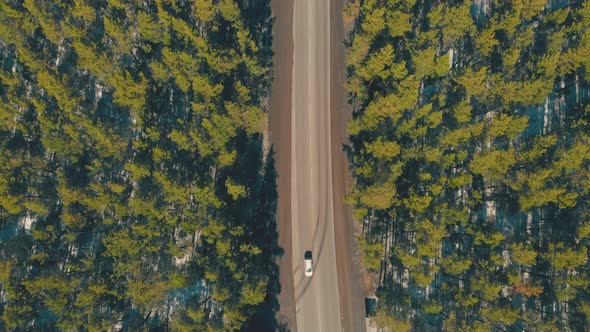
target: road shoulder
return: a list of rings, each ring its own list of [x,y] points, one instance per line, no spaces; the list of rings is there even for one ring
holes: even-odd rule
[[[365,331],[366,327],[364,307],[364,298],[368,295],[368,291],[364,286],[364,277],[360,264],[360,254],[356,237],[358,226],[352,217],[352,210],[350,206],[345,204],[344,199],[352,183],[352,178],[349,172],[348,161],[342,146],[347,143],[346,124],[352,113],[352,109],[347,101],[344,87],[345,79],[345,68],[344,49],[345,29],[342,15],[344,8],[345,0],[331,0],[331,48],[332,52],[331,71],[331,103],[333,182],[334,204],[334,224],[335,238],[342,240],[336,242],[336,254],[339,290],[341,300],[344,331],[358,332]]]
[[[271,0],[271,10],[275,19],[273,25],[273,82],[271,92],[271,102],[269,115],[270,129],[271,133],[270,137],[275,153],[275,160],[278,177],[277,182],[278,201],[277,214],[278,244],[284,251],[284,255],[278,261],[280,273],[281,292],[277,295],[280,308],[276,318],[279,323],[287,325],[290,331],[296,331],[295,301],[291,254],[292,243],[291,224],[291,185],[290,181],[291,167],[291,107],[293,52],[292,26],[293,14],[293,0]]]

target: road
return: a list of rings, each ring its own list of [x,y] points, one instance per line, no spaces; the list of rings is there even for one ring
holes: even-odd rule
[[[293,49],[292,94],[291,187],[292,257],[297,331],[342,331],[342,318],[338,282],[334,233],[332,178],[330,105],[330,0],[295,0],[293,11]],[[308,278],[304,276],[303,255],[306,250],[313,250],[314,275]]]
[[[344,90],[344,48],[343,43],[345,31],[342,19],[344,0],[271,0],[273,15],[276,19],[273,26],[274,78],[271,94],[270,123],[270,138],[274,148],[278,175],[277,187],[279,195],[277,214],[280,246],[285,249],[285,254],[279,259],[281,290],[278,299],[281,308],[276,318],[287,325],[290,331],[308,332],[323,331],[365,332],[363,276],[358,263],[358,246],[354,239],[355,228],[359,226],[352,218],[351,208],[344,203],[344,195],[351,182],[346,156],[341,147],[347,140],[345,125],[351,113]],[[305,250],[313,250],[315,272],[312,278],[303,277],[303,255]]]

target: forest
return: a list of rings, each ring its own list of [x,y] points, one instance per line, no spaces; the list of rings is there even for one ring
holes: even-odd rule
[[[267,107],[271,62],[271,25],[269,0],[205,0],[193,1],[171,0],[0,0],[0,331],[258,331],[272,329],[279,285],[276,258],[283,253],[276,243],[276,194],[274,162],[267,140]]]
[[[355,183],[347,199],[353,206],[355,218],[362,224],[361,246],[364,266],[375,278],[378,307],[375,324],[393,331],[590,331],[590,208],[590,1],[566,0],[476,0],[472,1],[350,0],[343,16],[352,29],[347,39],[347,93],[354,112],[347,128],[351,143],[346,146]]]

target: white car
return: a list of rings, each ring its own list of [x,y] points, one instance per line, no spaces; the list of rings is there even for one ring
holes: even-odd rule
[[[313,275],[312,260],[312,252],[310,251],[306,251],[304,255],[305,276],[309,277]]]

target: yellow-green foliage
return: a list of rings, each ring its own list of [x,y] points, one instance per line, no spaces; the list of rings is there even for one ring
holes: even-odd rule
[[[579,282],[573,275],[587,278],[588,198],[590,190],[588,123],[587,118],[590,100],[585,91],[590,87],[586,68],[590,67],[590,5],[588,1],[558,8],[544,1],[516,1],[483,5],[478,2],[420,2],[368,0],[349,4],[347,14],[357,18],[347,48],[347,88],[355,109],[347,128],[351,143],[350,157],[355,183],[349,200],[358,218],[362,218],[366,241],[392,245],[392,250],[381,273],[382,296],[388,299],[383,308],[413,321],[409,326],[417,330],[479,331],[526,328],[542,330],[588,329],[588,318],[581,318],[580,326],[562,322],[560,317],[571,315],[565,309],[543,316],[538,305],[519,307],[520,297],[533,298],[555,293],[558,301],[580,304],[586,300],[574,286]],[[444,317],[442,322],[433,322],[426,314]],[[437,304],[440,299],[450,302],[449,306]]]
[[[276,252],[273,214],[260,212],[276,203],[272,191],[272,171],[257,183],[246,180],[260,177],[263,171],[258,141],[269,123],[262,97],[268,95],[270,76],[270,46],[265,43],[272,24],[265,2],[242,4],[235,0],[193,1],[156,0],[149,3],[115,0],[104,2],[85,0],[60,1],[28,0],[0,2],[0,142],[0,233],[9,235],[0,242],[0,285],[2,295],[0,328],[78,331],[108,331],[124,320],[132,329],[239,330],[267,298],[267,288],[276,293],[273,268]],[[186,293],[164,321],[157,312],[167,312],[171,297]],[[214,299],[220,314],[211,316],[207,310]],[[213,299],[193,289],[213,289]],[[245,16],[243,8],[260,14],[254,19]],[[3,227],[16,228],[6,234]]]

